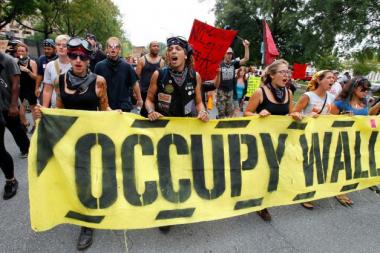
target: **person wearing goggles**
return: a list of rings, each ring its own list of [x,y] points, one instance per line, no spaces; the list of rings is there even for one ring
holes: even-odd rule
[[[106,82],[104,78],[89,71],[90,58],[92,54],[92,49],[90,44],[85,40],[81,38],[73,38],[67,42],[67,54],[72,67],[65,73],[60,75],[58,80],[55,84],[55,90],[57,95],[56,102],[57,108],[84,110],[93,111],[110,111],[111,109],[108,104],[107,89]],[[93,238],[93,233],[94,229],[85,227],[81,227],[81,231],[77,243],[77,249],[82,250],[86,249],[92,244]],[[36,115],[41,118],[41,113],[40,106],[36,108]]]

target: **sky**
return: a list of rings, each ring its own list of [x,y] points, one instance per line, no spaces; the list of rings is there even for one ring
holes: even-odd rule
[[[194,18],[214,26],[215,18],[213,8],[215,4],[215,0],[111,0],[119,7],[123,21],[123,28],[127,37],[134,46],[145,46],[151,41],[155,41],[166,42],[166,38],[173,36],[181,36],[188,38],[190,34]]]

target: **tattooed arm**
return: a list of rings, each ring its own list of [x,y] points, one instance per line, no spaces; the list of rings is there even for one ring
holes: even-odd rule
[[[110,108],[108,103],[107,88],[106,80],[101,76],[97,75],[96,84],[96,93],[99,99],[99,106],[101,111],[111,111],[112,109]]]

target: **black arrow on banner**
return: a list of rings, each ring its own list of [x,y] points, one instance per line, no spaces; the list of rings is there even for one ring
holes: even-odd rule
[[[43,115],[40,121],[38,129],[37,144],[37,177],[42,173],[48,162],[53,155],[53,149],[56,143],[63,137],[70,127],[74,124],[78,117],[63,116],[51,115]]]

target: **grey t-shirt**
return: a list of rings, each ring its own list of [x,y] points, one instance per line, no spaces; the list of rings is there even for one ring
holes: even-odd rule
[[[10,100],[12,95],[12,81],[11,77],[15,75],[20,75],[21,73],[18,65],[15,58],[12,57],[4,53],[0,53],[0,86],[1,84],[0,91],[0,99],[2,99],[2,103],[0,104],[1,110],[5,110],[9,109]],[[3,100],[6,99],[6,101]],[[5,93],[8,92],[7,94]]]

